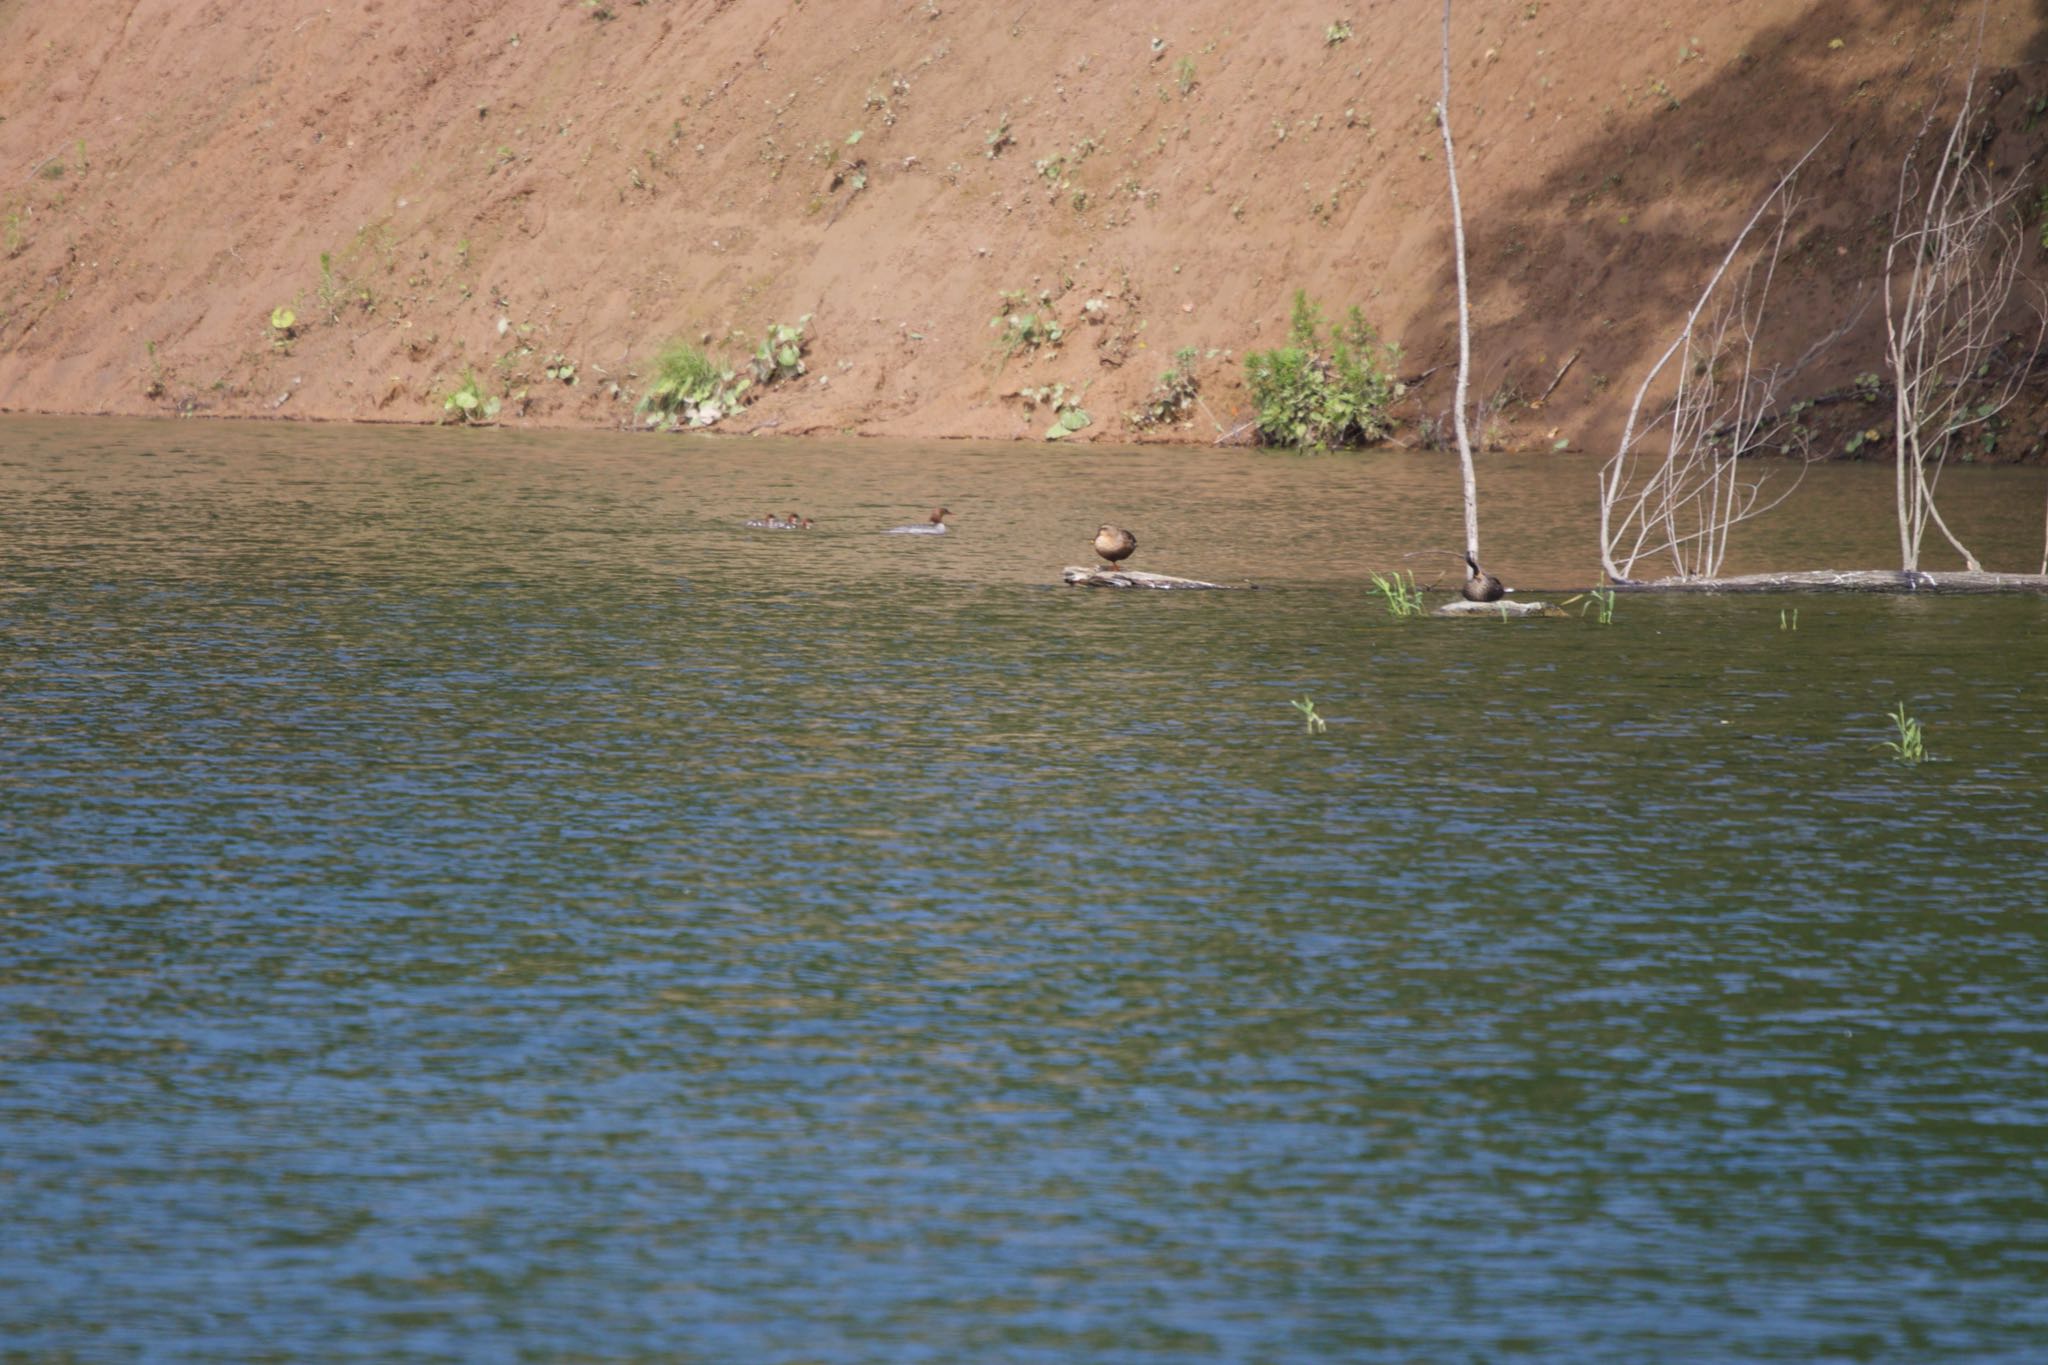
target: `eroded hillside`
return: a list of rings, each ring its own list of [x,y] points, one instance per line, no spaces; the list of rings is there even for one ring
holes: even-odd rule
[[[1305,287],[1333,312],[1356,302],[1423,381],[1403,403],[1411,420],[1447,407],[1452,273],[1437,125],[1438,9],[1432,4],[1067,3],[994,7],[957,0],[361,0],[245,6],[210,0],[13,4],[0,5],[0,407],[32,411],[216,413],[431,422],[466,368],[504,402],[502,421],[563,426],[629,422],[655,350],[671,337],[750,346],[768,324],[812,315],[807,375],[761,392],[733,428],[1006,438],[1038,435],[1047,417],[1017,390],[1061,382],[1097,417],[1081,438],[1133,439],[1126,421],[1179,348],[1196,347],[1202,404],[1175,438],[1206,441],[1243,421],[1242,355],[1285,337],[1291,291]],[[1623,0],[1458,5],[1453,109],[1472,241],[1478,391],[1518,440],[1591,444],[1610,437],[1638,375],[1774,174],[1832,127],[1809,171],[1770,325],[1777,354],[1796,354],[1867,300],[1882,254],[1897,162],[1936,87],[1972,50],[1976,13],[1900,0],[1762,0],[1647,6]],[[2016,168],[2048,151],[2048,0],[1992,7],[1985,28],[1995,165]],[[1803,385],[1818,393],[1877,367],[1880,317],[1870,310]],[[1004,350],[991,324],[1008,292],[1057,317],[1059,344]],[[2007,454],[2039,437],[2015,428]]]

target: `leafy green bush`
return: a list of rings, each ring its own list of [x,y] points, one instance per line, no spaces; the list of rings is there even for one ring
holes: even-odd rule
[[[665,415],[673,424],[703,426],[713,424],[739,405],[739,400],[753,381],[738,377],[734,371],[721,367],[701,350],[685,341],[674,341],[657,356],[654,378],[637,406],[639,411]]]
[[[1344,324],[1324,331],[1319,307],[1302,291],[1296,291],[1288,346],[1246,355],[1247,381],[1257,413],[1256,426],[1264,442],[1298,448],[1364,445],[1384,438],[1392,430],[1386,408],[1398,389],[1392,372],[1398,363],[1398,350],[1381,345],[1356,306],[1350,309]]]
[[[746,395],[755,388],[803,375],[807,370],[803,358],[807,343],[805,330],[811,315],[806,315],[796,324],[770,324],[764,339],[748,362],[746,375],[719,364],[698,348],[680,340],[670,344],[657,357],[655,377],[638,405],[638,411],[658,414],[649,425],[658,425],[665,416],[670,426],[709,426],[743,408]]]

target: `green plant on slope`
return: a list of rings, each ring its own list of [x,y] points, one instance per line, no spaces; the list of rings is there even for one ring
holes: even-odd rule
[[[473,370],[465,370],[460,385],[444,396],[444,420],[451,419],[462,425],[483,425],[495,420],[501,408],[502,401],[498,396],[486,394],[480,381]]]
[[[1363,445],[1385,438],[1390,430],[1387,406],[1400,391],[1392,372],[1398,361],[1398,350],[1381,344],[1357,307],[1351,308],[1343,325],[1323,330],[1320,308],[1302,291],[1296,291],[1288,346],[1247,354],[1246,373],[1261,438],[1267,443],[1300,449]]]
[[[806,315],[795,324],[769,324],[763,340],[746,363],[745,373],[718,363],[699,348],[681,340],[670,343],[657,357],[654,377],[640,401],[637,411],[653,414],[648,425],[660,425],[665,418],[670,428],[710,426],[741,409],[751,391],[805,374],[806,329],[811,315]]]
[[[672,425],[709,426],[736,408],[751,381],[716,363],[699,348],[677,340],[658,353],[653,377],[636,410],[667,418]]]
[[[1022,291],[1002,291],[1002,309],[990,322],[990,326],[999,330],[999,346],[1006,357],[1018,352],[1056,345],[1063,339],[1064,332],[1050,306],[1050,291],[1042,291],[1038,307],[1031,306],[1031,299]]]
[[[750,363],[754,382],[764,385],[801,376],[807,372],[803,357],[806,344],[805,330],[812,316],[806,313],[796,324],[770,324]]]
[[[1048,441],[1062,440],[1092,424],[1092,416],[1079,404],[1083,393],[1079,391],[1070,394],[1063,383],[1054,383],[1046,386],[1021,388],[1018,395],[1034,406],[1048,404],[1054,409],[1055,419],[1042,438]]]
[[[1162,373],[1156,386],[1139,410],[1128,415],[1128,419],[1134,426],[1149,427],[1182,420],[1198,397],[1199,385],[1195,371],[1198,352],[1195,347],[1184,347],[1175,352],[1173,368]]]

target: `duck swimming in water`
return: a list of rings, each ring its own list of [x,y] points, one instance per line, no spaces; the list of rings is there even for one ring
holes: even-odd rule
[[[1093,540],[1093,550],[1113,568],[1134,553],[1138,543],[1134,534],[1127,529],[1105,524],[1100,527]]]
[[[1463,557],[1472,572],[1463,586],[1462,594],[1466,601],[1488,603],[1500,600],[1506,590],[1498,577],[1483,573],[1472,554],[1468,553]]]
[[[950,514],[949,509],[938,507],[931,510],[926,523],[889,528],[888,534],[943,534],[948,530],[943,519]]]
[[[774,513],[765,514],[760,518],[747,520],[744,524],[747,529],[782,529],[782,523]]]

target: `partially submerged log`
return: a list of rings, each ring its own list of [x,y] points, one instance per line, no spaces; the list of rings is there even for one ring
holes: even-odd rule
[[[1130,569],[1089,566],[1068,566],[1063,571],[1063,580],[1067,585],[1118,588],[1144,588],[1174,590],[1226,590],[1232,588],[1254,588],[1252,584],[1229,585],[1152,573]]]
[[[1697,579],[1670,578],[1640,582],[1621,582],[1611,585],[1617,593],[1721,593],[1850,592],[1892,594],[1917,593],[1978,594],[2004,592],[2048,592],[2048,576],[1965,571],[1908,573],[1894,570],[1821,570]]]
[[[1476,602],[1460,599],[1438,606],[1431,614],[1439,617],[1493,619],[1513,619],[1547,617],[1567,617],[1571,614],[1545,601],[1537,600],[1509,600],[1504,598],[1493,602]]]

